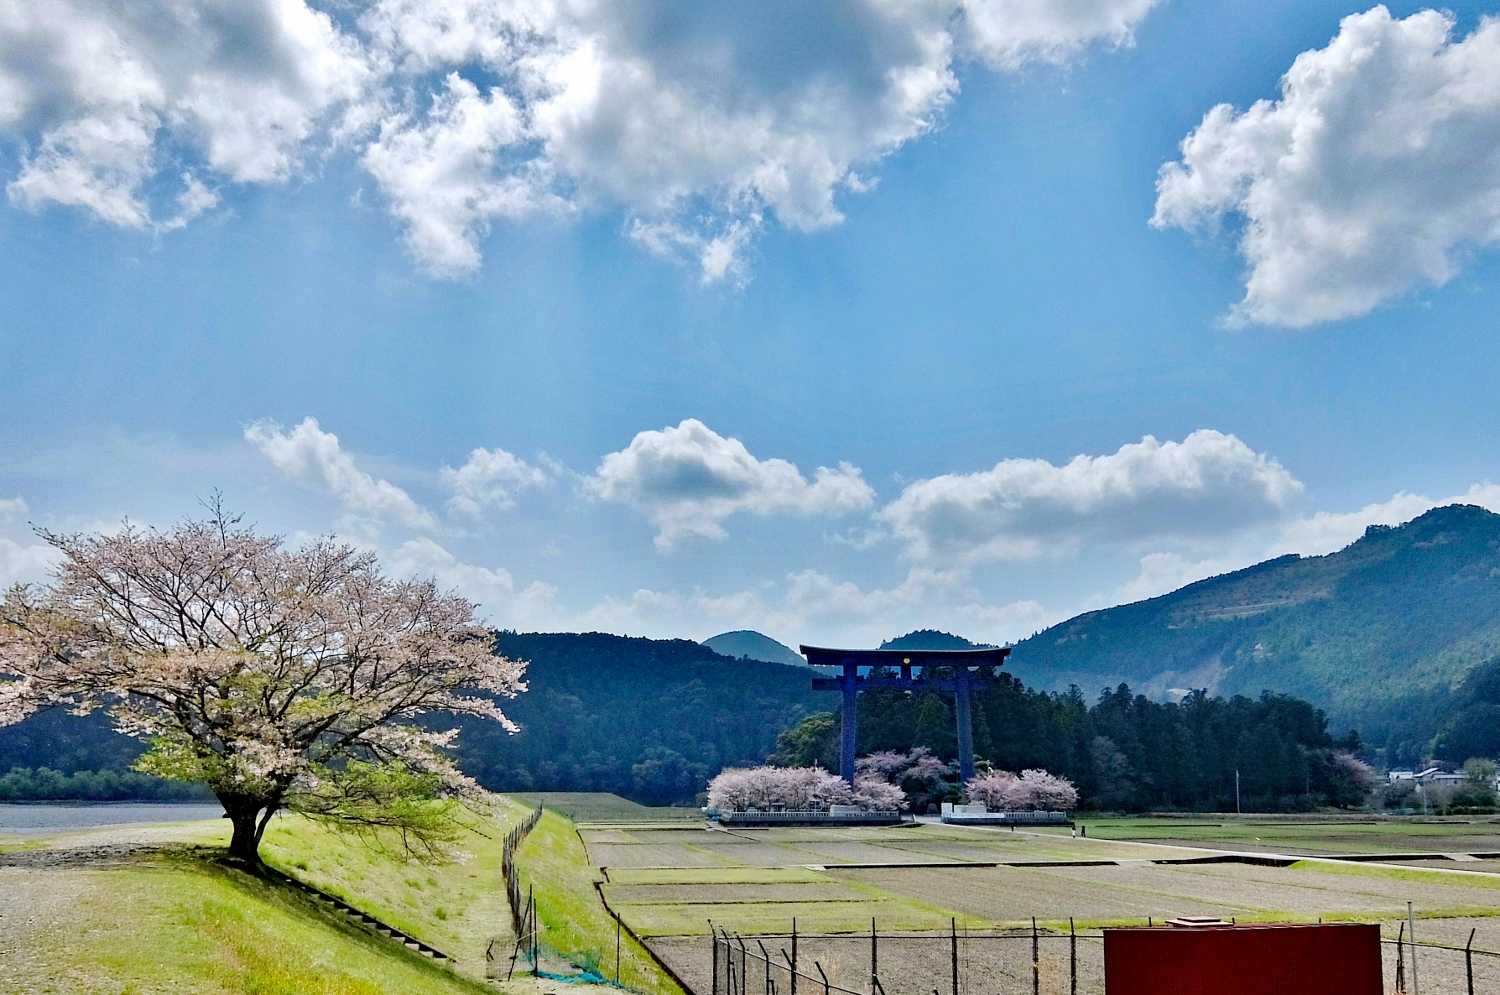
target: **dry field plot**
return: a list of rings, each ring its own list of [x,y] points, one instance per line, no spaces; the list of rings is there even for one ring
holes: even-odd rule
[[[1217,821],[1118,819],[1088,821],[1089,834],[1095,837],[1250,851],[1313,855],[1433,852],[1438,853],[1500,852],[1500,823],[1488,818],[1435,820],[1363,820],[1336,822],[1293,820],[1275,822],[1253,819]]]
[[[1311,921],[1319,917],[1380,922],[1392,939],[1409,899],[1419,912],[1419,934],[1425,942],[1461,946],[1476,927],[1475,949],[1500,952],[1500,874],[1454,872],[1492,870],[1488,861],[1444,861],[1404,867],[1306,861],[1284,868],[1236,864],[1159,864],[1152,861],[1192,856],[1126,839],[1071,839],[1064,833],[1016,833],[923,826],[886,829],[654,830],[582,830],[593,862],[608,867],[604,892],[612,908],[697,990],[708,991],[708,922],[746,937],[761,936],[776,955],[795,916],[805,963],[815,958],[834,980],[857,992],[868,989],[870,920],[879,923],[881,982],[890,994],[949,990],[948,942],[931,939],[956,921],[960,933],[989,935],[960,942],[964,989],[995,993],[1030,992],[1030,939],[994,939],[995,934],[1035,917],[1044,927],[1065,928],[1070,916],[1095,935],[1079,942],[1079,992],[1098,993],[1102,985],[1102,947],[1096,933],[1098,925],[1197,914],[1256,921]],[[1208,823],[1181,834],[1186,843],[1241,849],[1241,839],[1211,840],[1210,835],[1281,835],[1263,848],[1276,851],[1385,852],[1454,851],[1485,840],[1489,825],[1221,826]],[[1440,949],[1422,950],[1423,991],[1444,992],[1463,977],[1462,954]],[[1068,940],[1054,934],[1041,940],[1042,991],[1067,992]],[[1475,958],[1477,990],[1500,991],[1500,956]],[[1115,865],[1067,866],[1062,861],[1120,860]],[[984,866],[1019,861],[1049,861],[1044,867]],[[1336,838],[1322,841],[1314,834],[1325,829]]]

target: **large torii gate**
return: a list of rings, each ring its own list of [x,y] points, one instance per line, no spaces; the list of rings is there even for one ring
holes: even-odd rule
[[[951,650],[855,650],[802,646],[798,647],[810,665],[840,669],[840,676],[813,678],[813,690],[838,690],[842,694],[840,756],[840,775],[852,785],[855,774],[857,693],[871,689],[954,692],[960,778],[965,783],[974,776],[971,707],[971,690],[995,684],[1010,648]]]

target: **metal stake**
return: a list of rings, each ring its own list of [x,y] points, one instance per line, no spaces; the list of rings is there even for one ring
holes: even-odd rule
[[[1466,944],[1465,952],[1467,983],[1467,989],[1468,995],[1474,995],[1474,988],[1472,962],[1472,944],[1476,930],[1471,928],[1471,933]]]
[[[1032,917],[1032,956],[1033,995],[1040,995],[1039,947],[1039,939],[1035,917]]]
[[[1398,933],[1397,951],[1398,955],[1396,970],[1396,995],[1406,995],[1404,960],[1405,938],[1406,923],[1401,921]]]
[[[956,917],[950,919],[951,955],[951,973],[952,995],[959,995],[959,977],[958,944],[956,930]]]
[[[789,995],[797,995],[797,984],[798,934],[796,917],[792,917],[791,943]]]
[[[1070,995],[1077,995],[1077,959],[1076,932],[1073,919],[1071,916],[1069,920],[1070,930]]]
[[[1412,946],[1412,995],[1420,995],[1420,989],[1418,969],[1417,943],[1415,935],[1413,906],[1411,901],[1408,901],[1408,936]]]

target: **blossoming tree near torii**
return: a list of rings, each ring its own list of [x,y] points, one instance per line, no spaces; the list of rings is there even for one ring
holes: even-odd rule
[[[150,743],[137,768],[160,776],[204,783],[215,793],[232,825],[230,855],[258,868],[260,840],[273,813],[289,810],[361,831],[392,826],[407,849],[430,848],[450,836],[453,800],[475,797],[479,789],[444,752],[458,734],[417,720],[437,714],[478,717],[515,729],[490,696],[511,697],[524,690],[523,664],[493,654],[491,634],[475,621],[475,604],[426,580],[396,580],[383,575],[374,556],[328,538],[290,550],[279,537],[259,535],[224,513],[216,498],[207,517],[160,531],[126,526],[114,534],[38,533],[62,555],[53,584],[9,589],[0,603],[0,726],[16,723],[39,710],[63,706],[80,715],[107,707],[117,730]]]

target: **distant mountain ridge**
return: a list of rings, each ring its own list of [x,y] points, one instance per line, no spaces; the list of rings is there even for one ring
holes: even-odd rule
[[[934,629],[920,629],[886,640],[881,645],[879,649],[940,651],[993,648],[992,644],[979,644],[961,636]]]
[[[796,666],[807,666],[806,660],[798,653],[775,639],[753,630],[733,630],[704,639],[702,644],[720,655],[735,659],[747,658],[752,660]]]
[[[1409,723],[1413,710],[1449,694],[1473,668],[1500,652],[1500,516],[1475,506],[1455,505],[1434,509],[1399,527],[1373,526],[1355,543],[1328,556],[1285,556],[1198,582],[1151,600],[1085,613],[1018,643],[1012,656],[1014,673],[1032,687],[1060,689],[1076,683],[1091,697],[1121,682],[1154,697],[1175,689],[1207,688],[1212,694],[1257,693],[1268,688],[1304,697],[1323,707],[1336,727],[1355,726],[1377,742],[1389,727]]]

